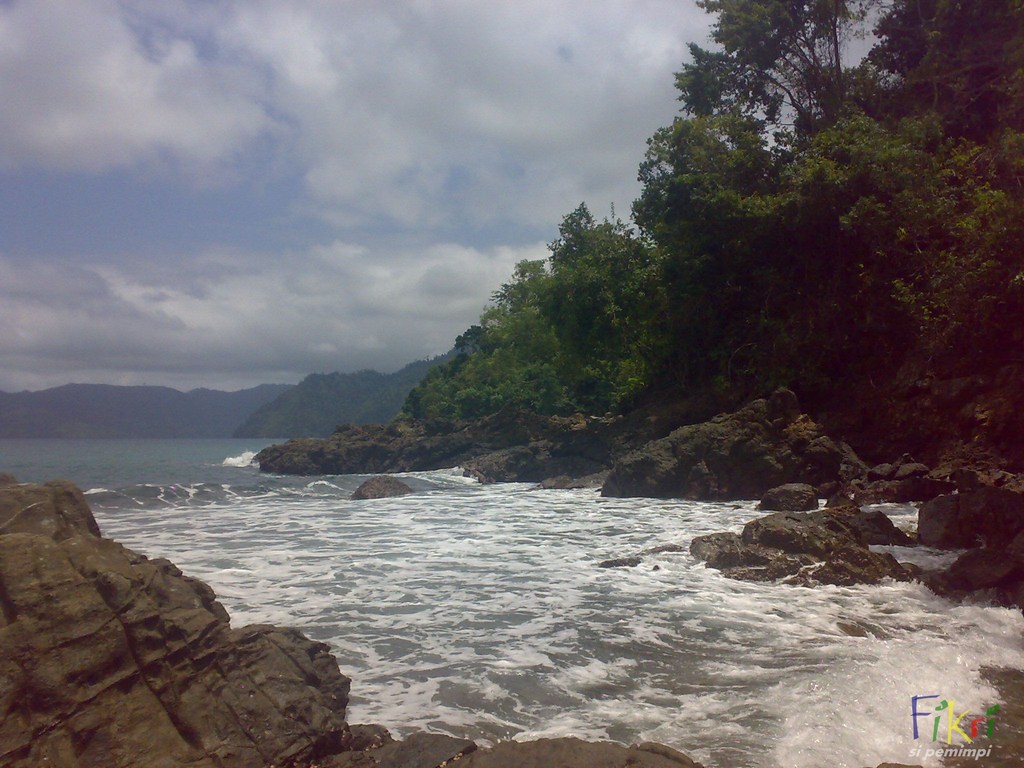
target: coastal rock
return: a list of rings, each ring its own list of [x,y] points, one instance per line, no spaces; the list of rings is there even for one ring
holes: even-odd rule
[[[586,742],[573,738],[541,739],[530,742],[503,742],[490,749],[480,750],[459,761],[459,768],[550,768],[624,768],[704,768],[701,764],[694,761],[682,753],[663,745],[644,742],[630,747],[604,742]]]
[[[824,484],[838,480],[844,460],[852,451],[834,442],[807,415],[800,415],[791,393],[778,393],[768,400],[756,400],[736,412],[720,415],[704,423],[680,427],[668,435],[624,456],[616,462],[602,490],[604,496],[641,496],[714,500],[759,498],[770,488],[788,483]]]
[[[409,485],[398,479],[387,475],[371,477],[360,485],[351,496],[351,500],[361,500],[395,497],[413,493],[413,489]]]
[[[918,517],[918,533],[920,544],[942,549],[959,549],[985,546],[996,549],[1005,549],[1024,528],[1024,495],[1010,490],[983,485],[963,493],[940,496],[922,505]]]
[[[141,765],[237,768],[309,762],[345,750],[348,733],[345,717],[349,686],[325,644],[309,640],[294,630],[259,625],[234,630],[209,586],[185,576],[167,560],[151,560],[102,537],[79,491],[65,482],[41,486],[15,485],[0,489],[0,695],[0,764],[14,768],[45,765],[115,768]]]
[[[468,474],[484,482],[540,482],[557,476],[582,477],[605,471],[610,467],[614,441],[620,438],[615,428],[603,420],[583,417],[548,417],[521,411],[504,411],[473,422],[397,422],[387,425],[343,425],[326,439],[303,438],[268,447],[255,456],[262,472],[299,475],[334,474],[373,474],[431,470],[462,466]]]
[[[853,521],[856,515],[842,509],[838,510],[826,509],[808,513],[780,512],[747,522],[741,534],[721,533],[695,537],[690,549],[692,555],[733,578],[754,581],[782,580],[791,584],[811,584],[824,583],[842,585],[877,583],[887,578],[906,580],[911,574],[890,555],[871,552]]]
[[[759,509],[773,511],[806,511],[818,509],[818,496],[814,487],[804,483],[791,483],[775,487],[767,491],[761,499],[759,505]]]

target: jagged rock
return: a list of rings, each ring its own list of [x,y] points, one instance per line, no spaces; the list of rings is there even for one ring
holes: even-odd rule
[[[98,528],[79,491],[64,482],[40,486],[17,485],[0,488],[0,694],[0,764],[14,768],[56,764],[70,768],[116,768],[142,765],[239,768],[308,762],[344,750],[348,736],[345,718],[349,686],[325,644],[310,641],[294,630],[259,625],[233,630],[209,586],[187,577],[166,560],[150,560],[98,535]]]
[[[1024,528],[1024,495],[1005,489],[988,486],[979,486],[971,490],[960,494],[940,496],[922,505],[918,517],[918,536],[921,544],[942,549],[954,549],[969,548],[981,545],[997,549],[1006,548]]]
[[[602,490],[604,496],[645,496],[669,498],[675,497],[711,500],[759,498],[770,488],[788,483],[802,482],[816,485],[837,480],[846,453],[851,452],[831,440],[808,416],[794,414],[790,394],[778,396],[776,406],[769,400],[756,400],[736,412],[720,415],[707,422],[681,427],[662,439],[654,441],[617,461]]]
[[[886,578],[906,580],[911,574],[890,555],[871,552],[854,523],[855,514],[842,508],[838,510],[826,509],[808,513],[779,512],[748,522],[741,534],[721,533],[695,537],[691,544],[691,554],[730,577],[754,581],[769,581],[782,579],[791,584],[825,583],[843,585],[878,582]]]
[[[475,752],[458,761],[459,768],[551,768],[622,768],[704,768],[699,764],[680,752],[660,744],[642,743],[630,747],[604,742],[586,742],[574,738],[542,739],[530,742],[503,742],[492,748]]]
[[[353,500],[361,500],[395,497],[413,493],[413,489],[409,485],[394,477],[386,475],[371,478],[363,482],[350,497]]]
[[[759,509],[773,511],[806,511],[818,509],[818,496],[814,487],[804,483],[789,483],[768,490],[760,500]]]

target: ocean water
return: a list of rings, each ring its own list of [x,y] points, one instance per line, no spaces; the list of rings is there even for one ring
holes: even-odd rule
[[[0,469],[29,482],[63,476],[83,486],[104,533],[150,556],[164,556],[213,586],[237,626],[260,621],[291,625],[330,645],[343,671],[353,679],[350,722],[380,722],[398,735],[420,728],[488,742],[564,735],[629,742],[652,739],[672,746],[711,766],[738,768],[861,768],[889,761],[931,766],[942,764],[927,751],[945,745],[945,728],[933,743],[930,718],[920,718],[921,739],[912,739],[911,697],[938,694],[975,716],[996,703],[1004,706],[1000,717],[1020,719],[1021,713],[985,681],[985,667],[1024,668],[1024,619],[1019,611],[947,602],[917,584],[807,588],[730,581],[683,552],[648,555],[637,569],[600,569],[598,562],[664,544],[687,545],[694,535],[739,528],[758,513],[753,502],[720,504],[634,499],[602,499],[596,491],[536,490],[525,484],[481,486],[455,470],[404,475],[416,493],[395,499],[349,501],[362,476],[296,478],[262,475],[250,463],[261,441],[98,441],[0,440]],[[1021,757],[999,742],[999,722],[978,765],[1018,765]],[[950,559],[949,553],[891,548],[896,557],[926,564]],[[913,506],[886,506],[897,525],[914,526]]]

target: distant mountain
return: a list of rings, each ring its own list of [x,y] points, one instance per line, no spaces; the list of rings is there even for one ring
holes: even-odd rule
[[[300,383],[256,411],[234,433],[234,437],[324,437],[330,435],[338,424],[385,423],[391,421],[401,409],[408,394],[422,379],[430,368],[450,358],[450,354],[415,362],[389,375],[370,370],[351,373],[311,374]]]
[[[269,384],[234,392],[198,389],[184,393],[167,387],[70,384],[60,387],[34,392],[0,393],[0,437],[118,438],[123,437],[164,438],[191,437],[230,437],[234,431],[252,412],[295,386]]]

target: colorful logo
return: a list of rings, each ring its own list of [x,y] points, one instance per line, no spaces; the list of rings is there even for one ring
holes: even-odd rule
[[[921,739],[920,718],[931,718],[931,742],[943,742],[947,747],[924,749],[920,746],[910,752],[912,757],[985,757],[991,754],[992,747],[974,744],[978,739],[992,739],[997,715],[1001,708],[999,704],[986,708],[984,716],[972,716],[969,709],[957,714],[955,699],[945,698],[938,694],[928,695],[916,695],[911,697],[911,711],[913,739]],[[941,700],[932,708],[923,702],[936,699]]]

